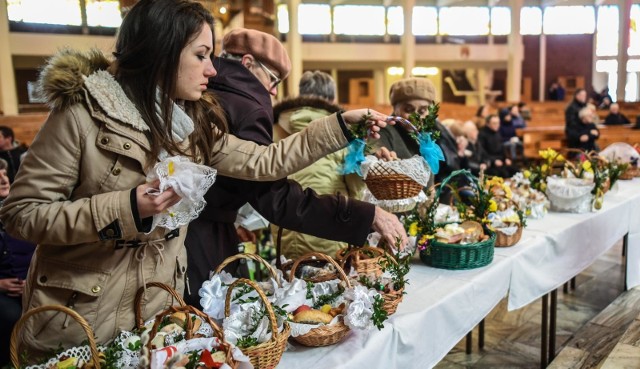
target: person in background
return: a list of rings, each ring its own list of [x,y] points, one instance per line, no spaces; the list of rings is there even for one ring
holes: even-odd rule
[[[112,62],[99,49],[84,53],[66,48],[48,61],[40,76],[39,85],[52,111],[28,150],[9,195],[0,209],[0,218],[8,234],[39,245],[29,268],[24,291],[23,311],[50,304],[70,306],[88,321],[98,344],[107,344],[122,330],[130,330],[136,323],[132,304],[137,291],[152,281],[167,284],[183,294],[187,258],[184,242],[187,226],[172,229],[153,227],[153,215],[161,214],[180,201],[181,196],[170,187],[160,190],[160,181],[146,182],[147,175],[153,173],[155,165],[173,155],[217,169],[218,174],[250,180],[273,181],[282,178],[347,145],[351,136],[348,124],[359,124],[367,108],[326,117],[311,124],[306,131],[267,147],[226,134],[225,119],[215,97],[206,91],[207,81],[217,73],[211,59],[214,52],[213,16],[201,3],[187,0],[139,0],[128,13],[119,28]],[[23,332],[23,348],[41,351],[79,345],[87,336],[78,324],[69,324],[65,314],[39,314],[30,319]],[[172,304],[165,294],[147,292],[141,318],[146,321]],[[371,131],[375,133],[385,126],[387,116],[371,110]]]
[[[489,104],[485,104],[481,106],[480,106],[477,111],[473,119],[473,122],[477,125],[478,129],[482,128],[485,124],[486,120],[486,117],[490,115],[491,113],[491,107]]]
[[[564,101],[565,95],[565,90],[563,86],[558,82],[553,82],[549,88],[549,100],[554,101]]]
[[[593,117],[593,121],[596,125],[599,124],[600,124],[600,118],[598,114],[596,106],[591,102],[591,99],[588,100],[590,100],[586,105],[587,109],[588,107],[592,113]]]
[[[300,96],[295,98],[287,99],[274,106],[274,118],[276,123],[273,133],[282,138],[303,129],[314,119],[331,114],[342,109],[335,103],[336,95],[336,83],[329,74],[319,71],[308,71],[303,74],[299,83]],[[319,160],[312,165],[288,177],[289,179],[297,182],[304,188],[313,189],[317,194],[344,195],[356,199],[360,199],[364,188],[364,181],[356,174],[341,175],[340,172],[347,150],[343,149]],[[290,259],[294,259],[312,251],[321,252],[335,257],[337,251],[348,246],[347,244],[320,238],[289,230],[283,229],[281,246],[283,255]],[[279,229],[278,225],[272,225],[272,234],[276,235]]]
[[[581,88],[576,90],[573,98],[565,110],[565,136],[570,143],[575,138],[579,136],[579,132],[582,132],[582,121],[579,116],[579,112],[587,106],[587,91]]]
[[[6,160],[7,166],[6,170],[10,182],[13,182],[18,171],[22,159],[27,151],[27,147],[15,140],[14,132],[10,127],[0,126],[0,159]]]
[[[475,122],[471,121],[467,121],[462,125],[462,129],[467,140],[469,141],[466,149],[466,154],[468,158],[468,167],[475,176],[479,175],[481,171],[486,171],[491,162],[490,158],[487,155],[483,148],[480,144],[478,139],[479,135],[479,131]],[[483,123],[483,130],[485,125]]]
[[[630,120],[623,114],[620,111],[619,103],[612,103],[609,108],[609,113],[605,119],[604,125],[616,125],[631,124]]]
[[[499,111],[500,125],[499,129],[503,142],[503,146],[508,150],[511,160],[515,160],[518,156],[518,152],[522,150],[522,144],[517,134],[516,129],[525,127],[526,125],[519,113],[517,104],[503,109]]]
[[[606,110],[609,109],[610,105],[611,105],[613,100],[610,94],[609,93],[609,88],[605,86],[598,95],[599,99],[597,100],[597,104],[598,108],[602,110]]]
[[[588,151],[598,151],[598,147],[596,142],[599,137],[599,131],[593,121],[593,113],[586,107],[579,111],[580,125],[571,131],[571,135],[567,137],[568,141],[568,147]],[[575,157],[575,153],[569,156],[571,157]]]
[[[184,297],[187,303],[200,307],[199,289],[210,274],[223,260],[238,253],[239,241],[253,241],[241,236],[248,233],[234,226],[238,210],[247,203],[271,223],[298,232],[363,246],[368,234],[373,230],[377,231],[389,240],[395,241],[396,236],[405,239],[406,232],[396,216],[370,204],[348,199],[345,194],[320,196],[312,189],[304,189],[296,182],[284,179],[259,183],[255,181],[236,179],[220,174],[205,196],[207,205],[198,218],[190,223],[185,244],[187,250],[188,266]],[[241,28],[233,30],[223,37],[221,55],[213,61],[219,73],[210,79],[207,88],[214,92],[223,105],[230,133],[240,138],[265,146],[273,143],[273,127],[274,121],[271,97],[277,95],[278,84],[288,76],[291,66],[286,50],[279,40],[272,35],[255,30]],[[243,275],[242,264],[234,263],[225,268],[229,272],[239,271]],[[317,114],[316,118],[325,119],[337,113]]]
[[[28,267],[35,249],[35,245],[14,238],[7,234],[0,222],[0,367],[9,364],[9,346],[10,338],[13,327],[20,317],[22,312],[22,295],[24,290]],[[5,160],[0,159],[0,205],[9,194],[10,184],[7,172],[8,165]]]
[[[503,143],[503,139],[500,132],[500,128],[501,122],[499,117],[495,115],[490,115],[487,119],[486,125],[480,131],[478,137],[479,145],[487,155],[490,162],[487,170],[502,177],[510,177],[518,171],[512,166],[512,161],[506,157]]]
[[[532,114],[530,109],[528,105],[524,102],[519,102],[517,105],[520,115],[524,121],[526,127],[526,123],[531,121],[532,117]]]

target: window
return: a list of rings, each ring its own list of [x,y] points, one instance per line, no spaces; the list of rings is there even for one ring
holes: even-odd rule
[[[554,6],[545,8],[543,22],[544,34],[589,34],[594,33],[595,27],[595,14],[593,6]]]
[[[640,55],[640,4],[634,4],[631,8],[630,40],[629,55]]]
[[[118,28],[121,24],[122,20],[120,9],[120,4],[118,0],[85,0],[86,2],[87,26],[97,26]]]
[[[492,7],[491,10],[491,34],[496,35],[509,35],[511,32],[511,13],[510,8],[506,7]]]
[[[353,35],[384,35],[386,30],[385,27],[385,8],[381,6],[342,5],[334,7],[334,33],[338,34]]]
[[[324,4],[300,4],[298,10],[299,18],[298,27],[300,34],[331,34],[331,6]]]
[[[412,21],[412,28],[413,34],[417,36],[436,35],[438,30],[438,26],[437,9],[434,7],[416,6],[413,8]],[[404,32],[404,19],[402,11],[402,7],[395,6],[387,8],[387,33],[391,35],[402,35]]]
[[[618,56],[619,32],[619,8],[616,6],[600,6],[598,9],[597,30],[596,39],[596,56]]]
[[[279,4],[277,7],[277,12],[278,30],[280,33],[285,34],[289,32],[289,27],[288,8],[286,4]]]
[[[10,21],[35,23],[82,26],[82,20],[79,0],[49,0],[45,1],[39,0],[7,0],[7,7],[8,17]]]
[[[520,23],[521,27],[520,32],[523,35],[537,35],[541,34],[542,30],[542,10],[538,7],[523,7],[521,11],[521,19]]]
[[[489,20],[490,22],[489,8],[485,7],[472,7],[446,7],[440,8],[439,18],[440,20],[440,34],[449,35],[487,35],[489,32]]]

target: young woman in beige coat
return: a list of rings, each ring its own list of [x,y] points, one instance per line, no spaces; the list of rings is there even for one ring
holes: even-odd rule
[[[156,187],[158,183],[145,183],[145,175],[163,154],[182,155],[215,168],[223,175],[251,180],[275,180],[283,177],[346,145],[348,132],[344,122],[355,124],[366,110],[346,112],[315,121],[307,130],[276,145],[260,146],[225,135],[223,121],[211,96],[203,95],[209,78],[216,73],[211,61],[213,49],[212,16],[200,4],[186,0],[140,0],[123,21],[116,45],[115,60],[112,64],[98,51],[84,54],[66,50],[52,59],[42,73],[41,84],[52,111],[28,152],[9,196],[0,212],[0,218],[11,235],[39,244],[28,274],[23,300],[24,309],[51,304],[67,305],[80,313],[92,326],[99,344],[107,343],[123,329],[128,330],[134,327],[134,297],[137,290],[150,281],[163,282],[182,292],[186,267],[186,256],[183,242],[187,227],[170,231],[159,227],[148,233],[150,218],[181,200],[171,189],[156,197],[147,195],[147,189]],[[25,327],[23,338],[28,347],[44,350],[77,345],[85,339],[80,327],[60,313],[35,316]],[[154,291],[146,294],[143,317],[146,321],[171,303],[168,295]],[[372,130],[376,135],[386,116],[373,112]],[[399,229],[394,232],[404,238],[404,230]]]

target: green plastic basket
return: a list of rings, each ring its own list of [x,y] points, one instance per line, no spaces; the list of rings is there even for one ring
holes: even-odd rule
[[[485,266],[491,263],[493,259],[496,239],[496,234],[485,229],[484,231],[490,235],[489,239],[477,243],[463,244],[465,245],[444,243],[432,240],[426,248],[420,251],[420,258],[424,264],[437,268],[455,270],[461,270],[472,269]],[[477,191],[479,188],[478,180],[467,170],[459,170],[452,173],[442,181],[436,192],[436,199],[440,199],[441,190],[454,176],[463,175],[476,185],[471,187]]]

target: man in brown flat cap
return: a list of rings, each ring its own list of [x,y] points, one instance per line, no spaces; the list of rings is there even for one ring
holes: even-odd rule
[[[393,109],[392,115],[400,116],[406,119],[413,113],[418,113],[422,119],[428,114],[428,107],[435,102],[436,95],[435,86],[426,78],[414,77],[400,80],[391,85],[389,98]],[[440,139],[436,142],[444,152],[445,162],[441,164],[439,172],[435,176],[435,182],[440,182],[455,170],[468,168],[468,159],[465,154],[466,143],[458,143],[449,130],[437,120],[436,124],[441,133]],[[377,144],[381,147],[394,152],[401,159],[406,159],[416,155],[420,155],[418,142],[412,138],[406,128],[400,125],[386,127],[380,131],[381,137]]]
[[[285,179],[273,182],[251,182],[219,176],[205,197],[207,205],[198,219],[190,223],[185,243],[188,256],[188,266],[185,293],[185,299],[190,305],[200,306],[198,290],[209,275],[225,258],[238,253],[239,237],[234,226],[238,209],[248,203],[270,222],[286,229],[356,245],[364,245],[367,235],[374,230],[384,235],[395,234],[407,235],[397,217],[370,204],[350,199],[340,195],[317,195],[312,189],[303,190],[299,184]],[[276,96],[278,84],[289,74],[291,63],[284,47],[274,36],[254,30],[236,28],[224,37],[221,56],[213,61],[218,74],[209,80],[208,88],[215,92],[226,113],[230,133],[240,138],[268,146],[273,140],[273,111],[270,94]],[[229,272],[237,268],[238,264],[225,268]],[[352,136],[344,126],[346,137]]]

